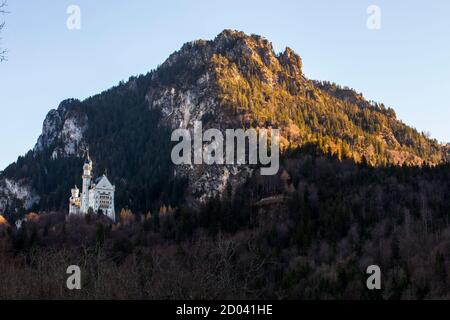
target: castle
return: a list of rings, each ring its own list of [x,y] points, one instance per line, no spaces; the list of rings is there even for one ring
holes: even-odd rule
[[[88,154],[83,166],[82,185],[81,197],[80,192],[76,186],[71,191],[71,196],[69,202],[69,214],[77,214],[86,215],[91,208],[94,213],[101,212],[115,222],[114,196],[115,190],[115,186],[112,185],[105,174],[95,180],[92,179],[92,162]]]

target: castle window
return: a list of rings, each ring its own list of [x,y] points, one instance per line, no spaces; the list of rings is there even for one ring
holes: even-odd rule
[[[111,199],[109,195],[105,194],[100,194],[99,199],[99,208],[104,209],[105,209],[109,208],[111,203]]]

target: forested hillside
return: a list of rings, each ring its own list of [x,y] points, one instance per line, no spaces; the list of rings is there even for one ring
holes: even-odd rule
[[[356,165],[352,161],[318,156],[313,147],[293,152],[283,160],[281,172],[275,176],[254,176],[241,186],[234,196],[229,191],[220,199],[212,199],[197,209],[183,205],[176,208],[165,207],[142,214],[123,209],[116,224],[112,224],[105,218],[92,215],[67,219],[63,212],[40,215],[30,214],[19,231],[0,221],[0,271],[1,275],[0,298],[41,298],[222,299],[450,299],[450,223],[450,166],[433,167],[400,167],[374,168],[364,164]],[[60,267],[74,263],[83,266],[83,291],[61,290],[65,274]],[[366,287],[366,267],[373,264],[380,266],[382,273],[382,290],[369,291]]]

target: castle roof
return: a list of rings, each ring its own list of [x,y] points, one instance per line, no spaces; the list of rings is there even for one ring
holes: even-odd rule
[[[94,180],[95,188],[102,189],[114,189],[114,187],[110,182],[106,176],[107,175],[103,175]]]

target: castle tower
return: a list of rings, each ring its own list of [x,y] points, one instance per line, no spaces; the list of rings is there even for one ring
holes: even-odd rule
[[[71,194],[73,198],[78,198],[79,196],[79,190],[75,184],[75,187],[71,189]]]
[[[76,185],[72,190],[71,188],[71,196],[69,202],[69,214],[78,214],[80,211],[80,203],[79,190]]]
[[[87,157],[85,162],[83,166],[82,184],[81,203],[80,213],[85,214],[89,213],[88,212],[89,206],[89,188],[91,184],[92,174],[92,162],[89,156],[89,153],[87,153]]]

